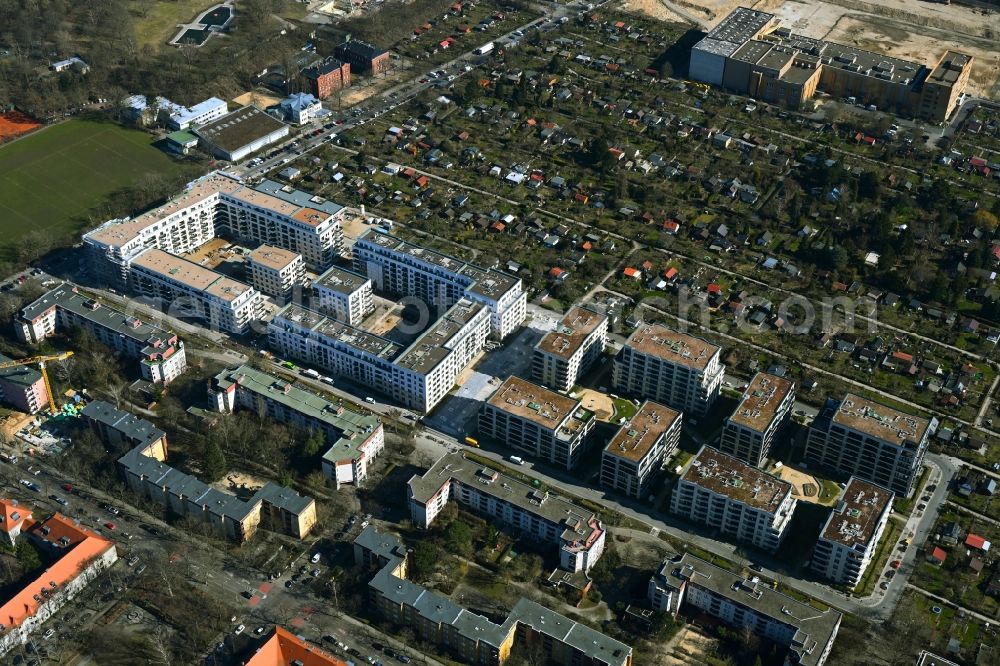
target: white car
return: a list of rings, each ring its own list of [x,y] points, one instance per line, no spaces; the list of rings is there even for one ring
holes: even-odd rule
[[[312,556],[310,561],[315,564],[319,562],[321,557],[320,553],[318,552]]]
[[[239,624],[234,631],[235,634],[241,634],[245,629],[245,625],[243,624]]]

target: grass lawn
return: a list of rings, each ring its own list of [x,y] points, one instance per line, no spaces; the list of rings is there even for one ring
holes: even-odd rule
[[[616,424],[620,418],[630,419],[638,410],[634,403],[626,399],[617,398],[612,400],[614,406],[615,412],[613,420]]]
[[[174,0],[170,2],[141,3],[146,7],[145,16],[134,15],[134,29],[137,42],[140,47],[150,44],[156,46],[163,45],[174,36],[178,30],[177,25],[194,20],[201,12],[218,3],[218,0]]]
[[[0,245],[8,244],[30,231],[45,230],[55,235],[70,234],[86,227],[88,211],[104,201],[113,192],[133,183],[141,176],[149,172],[169,174],[182,168],[172,158],[153,146],[151,136],[142,132],[126,129],[112,123],[87,120],[73,120],[55,125],[0,148],[0,232],[3,236]]]
[[[879,581],[882,570],[886,563],[892,555],[896,544],[902,532],[903,522],[891,517],[887,524],[880,543],[868,567],[852,594],[857,597],[865,597],[870,595]]]

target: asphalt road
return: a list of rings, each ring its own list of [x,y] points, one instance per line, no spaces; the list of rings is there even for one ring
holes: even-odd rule
[[[889,560],[902,559],[902,564],[886,591],[877,586],[873,595],[865,598],[850,597],[823,584],[793,576],[778,562],[763,554],[754,554],[754,562],[763,566],[763,573],[792,588],[842,610],[876,619],[886,619],[891,615],[920,555],[920,545],[928,536],[947,493],[947,482],[953,475],[958,463],[955,459],[929,453],[924,460],[931,469],[927,484],[937,484],[925,511],[913,513],[905,525],[903,538],[912,538],[911,545],[905,551],[897,550]],[[650,529],[664,532],[682,541],[737,562],[746,562],[733,542],[717,539],[707,533],[677,520],[666,512],[651,511],[648,505],[608,494],[605,490],[583,486],[563,470],[547,465],[532,462],[521,454],[526,461],[520,470],[529,473],[554,489],[596,502],[647,525]],[[440,432],[425,429],[417,436],[417,451],[435,459],[448,452],[466,449],[457,439]],[[476,453],[504,463],[509,451],[479,448]]]

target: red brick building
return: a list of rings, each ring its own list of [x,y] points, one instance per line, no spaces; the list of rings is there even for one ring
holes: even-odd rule
[[[350,86],[351,65],[333,57],[328,57],[322,61],[302,70],[301,74],[311,94],[319,100],[324,100],[337,91]]]
[[[389,53],[364,42],[353,40],[344,43],[337,47],[335,51],[336,57],[350,64],[352,71],[359,73],[366,72],[376,75],[387,71],[389,67]]]

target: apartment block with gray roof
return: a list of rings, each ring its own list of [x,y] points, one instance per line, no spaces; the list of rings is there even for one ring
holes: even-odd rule
[[[447,503],[452,500],[475,512],[486,515],[523,533],[559,547],[560,567],[570,572],[587,572],[596,562],[604,551],[606,531],[597,514],[554,494],[535,488],[493,469],[465,458],[460,452],[442,456],[423,476],[414,475],[408,483],[408,496],[411,519],[420,527],[428,528]]]
[[[282,423],[289,423],[307,431],[318,430],[323,432],[328,449],[322,456],[322,469],[325,476],[338,488],[343,484],[358,484],[367,479],[370,462],[384,451],[384,429],[379,417],[355,412],[312,391],[300,388],[285,380],[244,365],[237,368],[224,370],[216,376],[209,390],[211,404],[216,411],[230,413],[237,409],[257,410],[262,406],[270,418]]]
[[[842,496],[828,518],[822,529],[811,560],[811,568],[825,578],[836,583],[854,587],[858,584],[872,560],[891,513],[894,494],[889,490],[857,478],[852,478],[847,485]]]
[[[586,626],[525,598],[520,599],[500,624],[468,610],[445,597],[406,579],[406,549],[395,537],[368,526],[354,541],[355,562],[363,566],[378,569],[369,583],[371,601],[381,615],[391,622],[412,628],[421,639],[445,647],[462,663],[486,666],[499,666],[505,662],[516,645],[540,646],[546,662],[564,666],[632,666],[632,648]]]
[[[748,578],[709,563],[690,554],[685,555],[664,561],[648,584],[648,597],[653,608],[676,615],[684,608],[693,608],[696,613],[705,613],[738,630],[745,628],[758,635],[788,649],[787,666],[822,666],[826,663],[840,627],[843,614],[831,608],[820,609],[782,594],[756,576]]]
[[[722,452],[732,456],[751,466],[760,467],[768,456],[772,443],[791,413],[795,399],[794,381],[759,371],[753,378],[747,387],[737,408],[727,420],[722,433],[718,447]]]
[[[49,398],[42,375],[38,370],[29,365],[19,365],[11,367],[0,369],[0,401],[18,410],[29,414],[33,414],[47,407]],[[14,360],[0,353],[0,363]]]
[[[83,328],[116,353],[137,360],[141,376],[150,382],[168,384],[186,368],[186,355],[183,343],[175,333],[145,322],[136,315],[123,313],[94,298],[83,295],[72,283],[62,283],[22,309],[15,323],[15,333],[24,342],[39,343],[59,331],[77,327]]]
[[[133,414],[116,408],[105,401],[96,400],[88,403],[78,412],[99,438],[119,452],[137,447],[147,456],[162,461],[166,459],[168,450],[166,433],[152,423]]]
[[[521,279],[497,270],[484,268],[375,230],[368,230],[357,239],[352,250],[354,270],[372,279],[376,291],[418,298],[428,307],[443,311],[464,298],[486,306],[490,313],[490,336],[501,341],[520,326],[527,314],[525,294]]]
[[[335,266],[316,278],[312,285],[313,305],[319,310],[332,316],[337,320],[356,327],[361,325],[362,321],[374,311],[374,298],[372,281],[363,275]]]
[[[274,316],[268,326],[270,347],[284,357],[298,360],[339,376],[343,376],[388,396],[405,406],[424,413],[430,412],[454,386],[461,372],[469,365],[485,344],[490,328],[489,311],[485,306],[463,298],[456,302],[438,319],[407,346],[403,345],[296,304],[288,304]]]

